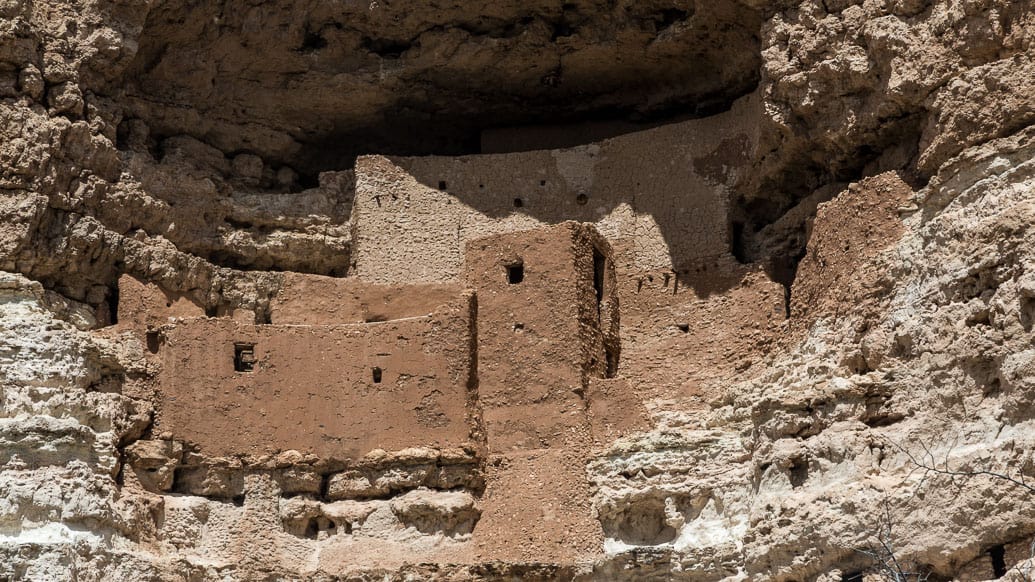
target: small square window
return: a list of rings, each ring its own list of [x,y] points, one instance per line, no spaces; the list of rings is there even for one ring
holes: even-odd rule
[[[381,383],[382,379],[382,369],[379,367],[372,367],[372,377],[373,383],[377,384]]]
[[[518,284],[524,281],[524,268],[523,263],[518,263],[507,266],[507,279],[509,284]]]
[[[254,344],[237,343],[234,347],[234,369],[238,372],[253,372],[255,361]]]

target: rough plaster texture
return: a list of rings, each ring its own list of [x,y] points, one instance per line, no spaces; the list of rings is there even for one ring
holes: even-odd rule
[[[459,300],[453,309],[444,309],[435,315],[384,323],[320,327],[252,326],[204,319],[179,322],[162,328],[157,357],[161,360],[154,428],[196,445],[201,453],[216,456],[274,453],[286,450],[347,458],[359,457],[374,449],[396,450],[414,446],[457,446],[465,442],[471,430],[464,419],[471,369],[469,305]],[[235,372],[235,348],[244,345],[250,346],[255,361],[250,371]]]
[[[1002,478],[1033,479],[1033,159],[1031,63],[1035,8],[1029,0],[826,0],[570,3],[290,2],[189,4],[181,2],[14,2],[0,4],[0,294],[0,578],[15,580],[809,580],[877,579],[876,564],[862,553],[890,517],[896,559],[932,580],[1030,580],[1034,528],[1029,491]],[[162,419],[162,330],[239,329],[279,342],[429,321],[470,286],[479,314],[462,334],[451,317],[430,332],[478,340],[429,365],[471,358],[460,418],[471,443],[429,447],[417,425],[339,457],[293,450],[312,435],[248,422],[226,455],[207,454],[154,421]],[[585,269],[574,267],[553,293],[507,302],[499,278],[467,280],[471,263],[498,267],[500,249],[471,250],[483,238],[512,248],[552,237],[570,220],[594,224],[610,248],[620,355],[613,379],[589,362],[600,349],[586,330]],[[340,385],[295,345],[297,371],[286,375],[279,395],[307,393],[312,384]],[[512,316],[524,311],[550,341],[506,347]],[[204,432],[216,410],[199,398],[184,429]],[[567,149],[474,155],[478,145],[525,150],[562,142]],[[918,470],[916,460],[959,471],[988,473],[950,477]],[[550,260],[566,264],[567,246],[549,243]],[[212,350],[212,370],[228,365],[227,354]],[[590,144],[599,135],[652,127]],[[499,395],[527,399],[510,409]],[[238,392],[226,401],[257,405]]]
[[[253,312],[242,323],[236,313],[208,319],[197,305],[126,275],[119,280],[119,328],[135,332],[150,353],[148,359],[161,371],[154,375],[154,433],[167,433],[205,456],[262,455],[293,450],[326,458],[343,459],[358,458],[375,449],[397,450],[413,446],[449,447],[465,444],[475,431],[475,412],[467,407],[474,384],[474,295],[454,286],[395,291],[396,296],[379,287],[314,276],[288,275],[272,309],[277,325],[255,325]],[[324,301],[310,310],[302,309],[302,296],[315,291]],[[370,304],[378,311],[372,318]]]
[[[591,226],[567,222],[539,230],[503,234],[474,240],[467,245],[465,279],[476,290],[479,301],[478,319],[479,401],[492,466],[487,473],[482,528],[492,533],[488,547],[478,547],[482,557],[498,556],[517,561],[539,560],[548,555],[556,563],[572,566],[598,553],[599,524],[589,516],[589,490],[582,471],[592,443],[587,388],[591,378],[612,374],[618,362],[619,308],[610,246]],[[521,281],[513,281],[509,271],[520,265]],[[516,546],[508,541],[518,538],[525,540]],[[531,490],[539,492],[532,501]]]
[[[590,377],[603,377],[616,369],[620,355],[617,343],[619,306],[614,289],[614,271],[607,242],[587,228],[574,222],[539,231],[521,232],[475,240],[468,245],[466,281],[476,289],[479,302],[478,315],[479,398],[491,452],[554,447],[585,426],[585,393]],[[598,303],[594,287],[594,252],[603,258],[601,299]],[[520,264],[524,276],[518,284],[508,281],[508,269]]]
[[[433,313],[440,307],[456,299],[464,289],[458,284],[401,285],[385,285],[371,284],[352,278],[337,278],[285,273],[282,286],[271,302],[270,310],[271,322],[287,325],[310,325],[375,322],[424,316]]]

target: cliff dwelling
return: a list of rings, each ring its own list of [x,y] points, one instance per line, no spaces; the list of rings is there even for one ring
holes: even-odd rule
[[[427,0],[243,0],[61,3],[13,0],[0,10],[0,581],[613,581],[770,582],[1030,580],[1035,563],[1035,349],[1035,161],[1035,6],[1030,0],[717,0],[431,2]]]
[[[660,393],[695,398],[694,381],[760,346],[749,339],[739,351],[702,349],[688,329],[674,335],[669,330],[688,319],[729,318],[728,333],[740,334],[746,314],[762,325],[759,342],[783,320],[783,289],[756,268],[739,264],[730,250],[728,175],[704,174],[673,161],[704,155],[716,140],[750,140],[747,130],[721,117],[655,128],[572,149],[451,157],[359,157],[355,167],[348,274],[344,277],[284,272],[267,304],[255,308],[221,303],[215,309],[128,274],[118,280],[118,326],[142,337],[155,370],[134,390],[154,407],[154,419],[144,438],[128,446],[124,482],[158,495],[195,496],[247,506],[259,474],[279,496],[281,526],[293,536],[319,540],[370,538],[361,519],[340,515],[343,501],[357,516],[396,507],[406,496],[421,495],[420,525],[392,508],[394,528],[413,527],[433,541],[441,536],[487,558],[525,559],[533,551],[571,565],[605,533],[589,508],[591,490],[581,469],[599,444],[647,426],[647,401]],[[514,514],[511,508],[524,495],[534,495],[550,512]],[[692,347],[710,367],[690,368],[673,356]],[[650,386],[630,382],[629,369],[649,372]],[[536,530],[529,547],[513,546],[506,541]],[[428,541],[430,555],[459,550]],[[748,99],[728,114],[731,121],[754,104]],[[666,143],[667,156],[643,154]],[[671,339],[646,343],[644,338],[661,334]]]

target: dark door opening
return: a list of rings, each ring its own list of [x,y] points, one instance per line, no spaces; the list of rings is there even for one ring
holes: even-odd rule
[[[998,545],[989,549],[988,553],[990,557],[992,564],[994,578],[997,579],[1002,578],[1008,572],[1005,561],[1005,547],[1002,545]]]
[[[593,282],[598,308],[598,317],[604,295],[605,289],[606,258],[599,250],[594,247],[593,256]]]
[[[116,285],[110,287],[105,299],[108,316],[107,324],[114,325],[118,323],[119,291],[117,283]]]
[[[507,266],[507,278],[509,284],[518,284],[524,281],[524,267],[522,262]]]

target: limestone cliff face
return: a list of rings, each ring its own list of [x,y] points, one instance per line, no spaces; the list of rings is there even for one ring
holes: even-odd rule
[[[858,580],[891,565],[931,579],[1030,579],[1035,520],[1030,507],[1035,466],[1035,65],[1035,3],[1022,0],[883,0],[594,2],[254,2],[102,1],[65,3],[12,0],[0,11],[0,580],[497,580]]]

